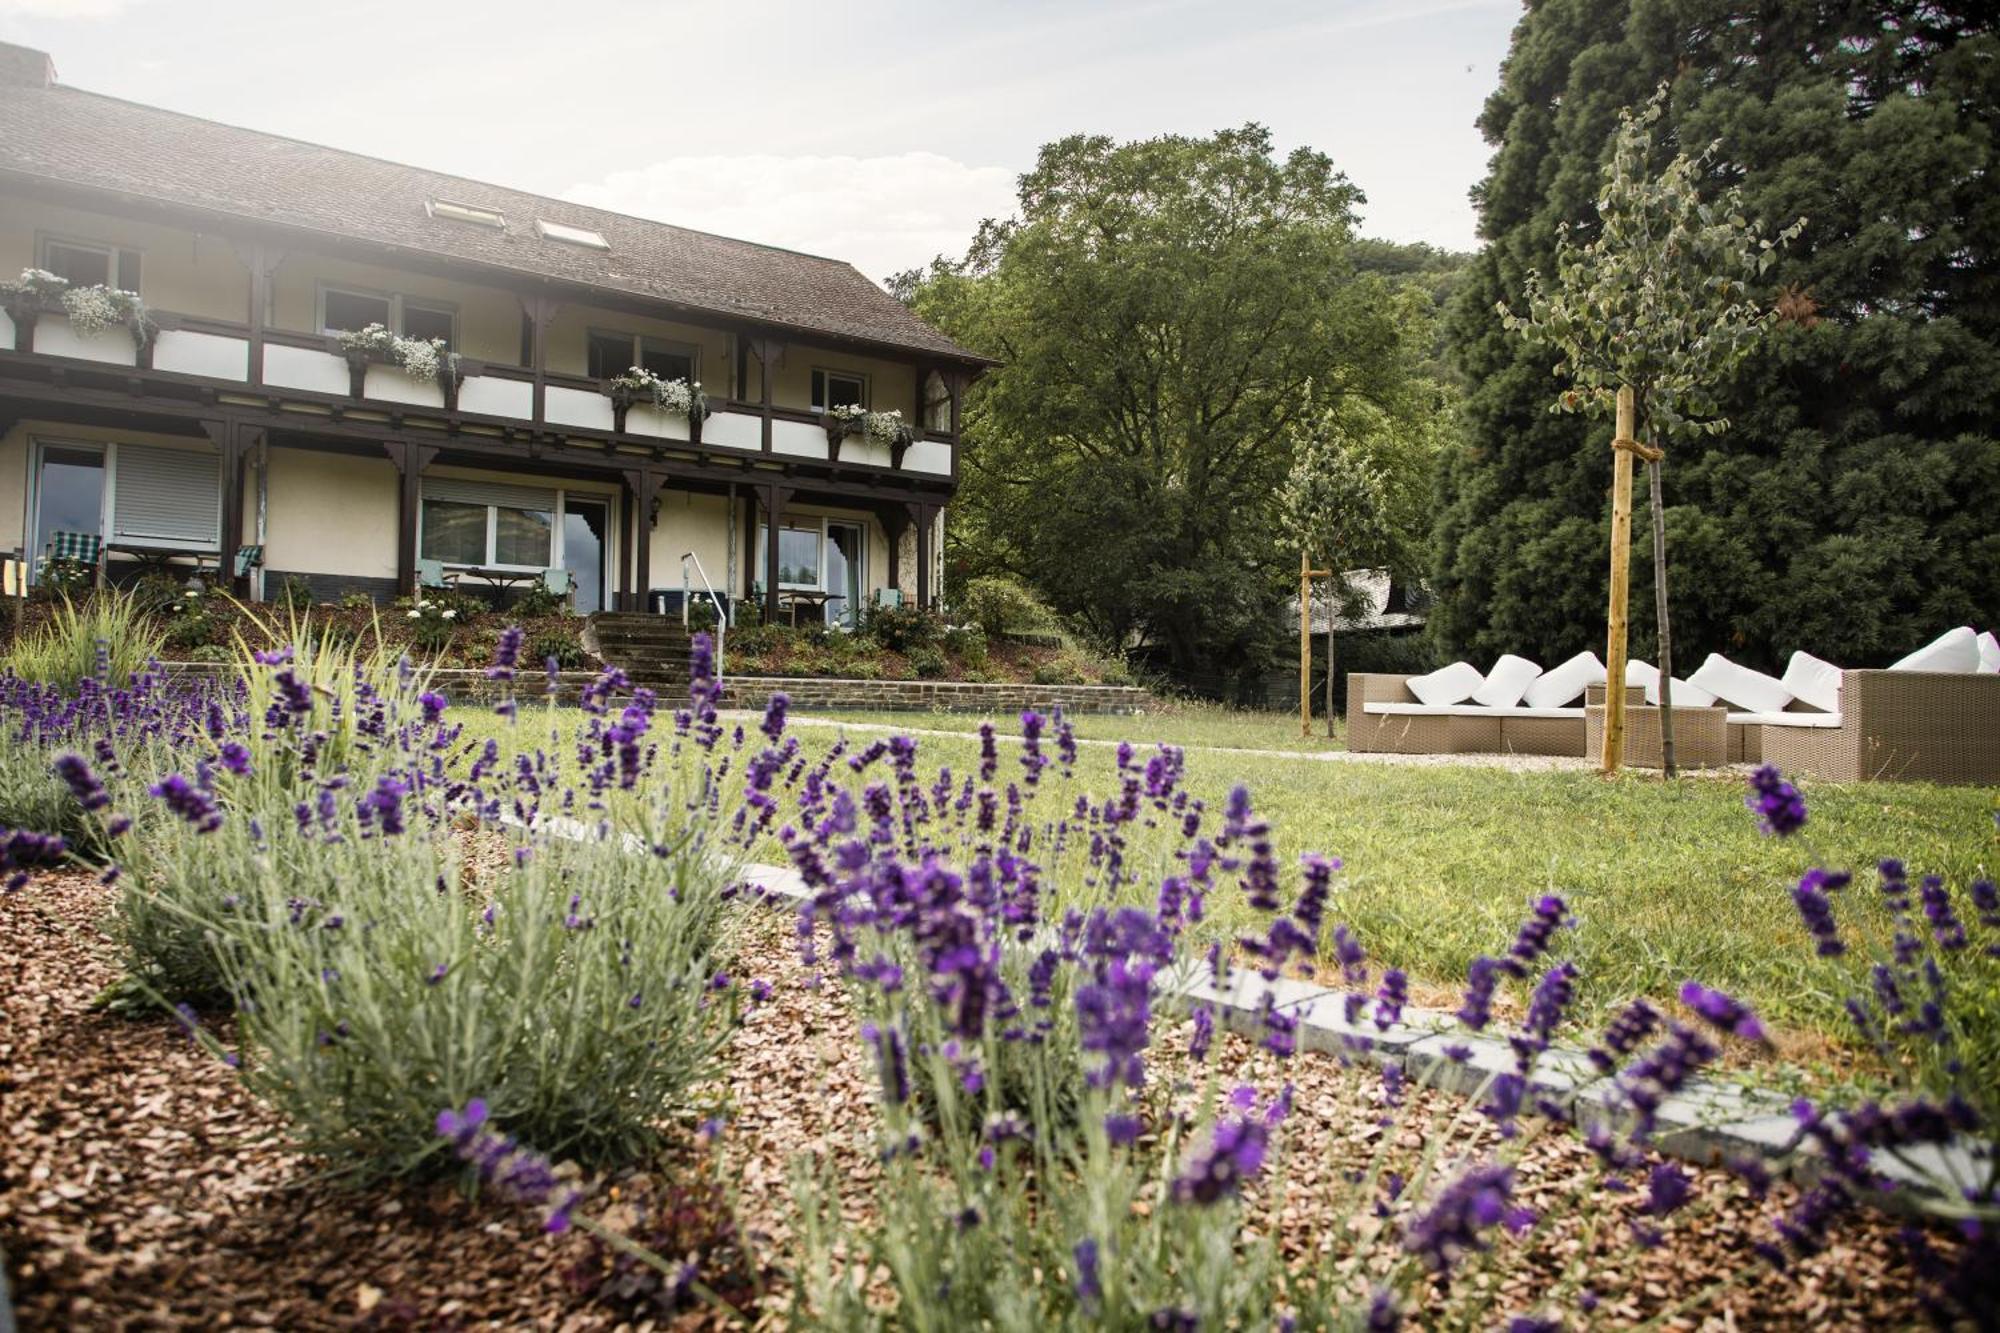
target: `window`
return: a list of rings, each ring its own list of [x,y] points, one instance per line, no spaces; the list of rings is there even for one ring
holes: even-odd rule
[[[835,407],[867,404],[867,382],[864,376],[846,372],[815,369],[811,373],[811,410],[823,412]]]
[[[426,210],[429,215],[438,219],[475,224],[501,230],[505,229],[505,217],[499,210],[437,198],[427,200]]]
[[[426,478],[422,487],[420,555],[448,564],[543,569],[555,564],[554,536],[559,497],[554,490],[445,478]]]
[[[535,223],[537,234],[544,238],[591,249],[609,250],[609,244],[602,234],[591,229],[537,219]]]
[[[40,267],[64,279],[72,286],[81,287],[101,285],[136,293],[140,292],[141,254],[135,250],[85,242],[44,238]]]
[[[787,524],[779,528],[779,587],[818,589],[820,585],[820,556],[821,530],[817,524],[811,527],[798,527]],[[760,523],[758,546],[758,576],[760,581],[766,581],[769,525]]]
[[[87,532],[124,545],[183,550],[216,550],[220,539],[221,479],[219,459],[213,451],[128,443],[76,444],[50,442],[39,445],[39,460],[34,472],[34,555],[42,554],[54,532]]]
[[[697,382],[697,349],[691,346],[622,332],[591,330],[588,336],[587,374],[592,378],[605,379],[617,377],[636,365],[665,380],[680,379]]]
[[[321,287],[321,331],[327,333],[359,330],[378,323],[402,336],[423,339],[443,339],[448,348],[455,348],[455,310],[447,304],[396,295],[330,287]]]

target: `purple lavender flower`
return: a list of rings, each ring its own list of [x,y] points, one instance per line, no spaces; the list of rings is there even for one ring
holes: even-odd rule
[[[496,643],[494,662],[486,671],[487,679],[513,681],[525,636],[524,632],[518,625],[511,625],[502,631]]]
[[[1533,1213],[1509,1206],[1515,1181],[1512,1167],[1487,1163],[1469,1168],[1446,1185],[1429,1208],[1412,1217],[1405,1229],[1404,1246],[1407,1251],[1421,1257],[1439,1275],[1447,1274],[1459,1256],[1488,1248],[1482,1232],[1503,1223],[1517,1233],[1533,1223]]]
[[[435,1122],[438,1135],[449,1142],[455,1154],[475,1167],[481,1180],[516,1202],[546,1208],[545,1228],[551,1233],[562,1233],[571,1225],[571,1214],[583,1197],[580,1191],[563,1183],[548,1159],[487,1127],[488,1109],[483,1099],[470,1099],[462,1112],[450,1108],[440,1112]]]
[[[1618,1059],[1631,1053],[1657,1028],[1661,1018],[1658,1011],[1643,998],[1633,1001],[1612,1020],[1605,1030],[1599,1044],[1588,1052],[1590,1060],[1605,1074],[1612,1073],[1616,1068]]]
[[[1398,1333],[1402,1325],[1402,1315],[1392,1292],[1385,1288],[1378,1287],[1372,1293],[1366,1313],[1365,1333]]]
[[[1491,1004],[1502,973],[1502,965],[1491,957],[1482,956],[1474,959],[1468,970],[1468,982],[1462,1005],[1456,1016],[1462,1023],[1475,1031],[1483,1030],[1491,1020]]]
[[[1142,1122],[1135,1116],[1123,1113],[1110,1113],[1103,1118],[1103,1128],[1109,1143],[1118,1146],[1126,1146],[1137,1141],[1142,1131]]]
[[[198,833],[212,833],[221,827],[223,818],[211,795],[190,782],[183,775],[176,773],[149,787],[149,793],[164,802],[170,810],[195,827]]]
[[[909,1099],[910,1091],[905,1043],[900,1032],[893,1026],[885,1028],[869,1023],[863,1025],[860,1035],[876,1049],[879,1076],[884,1095],[892,1104],[901,1105]]]
[[[239,777],[248,775],[251,768],[251,755],[249,750],[239,742],[232,741],[221,745],[219,752],[219,758],[223,768],[228,772]]]
[[[1190,1155],[1172,1186],[1172,1196],[1177,1202],[1207,1205],[1236,1194],[1244,1182],[1257,1176],[1263,1164],[1268,1144],[1268,1129],[1260,1119],[1233,1118],[1217,1122],[1202,1148]]]
[[[375,789],[362,799],[362,807],[376,819],[384,836],[396,836],[404,832],[403,801],[409,790],[409,783],[385,774],[378,779]]]
[[[1214,1035],[1214,1020],[1212,1011],[1207,1004],[1194,1007],[1192,1019],[1194,1031],[1189,1044],[1189,1056],[1195,1063],[1205,1063]]]
[[[109,807],[110,797],[103,784],[80,754],[65,754],[55,761],[53,768],[85,811],[96,811]]]
[[[1750,778],[1751,793],[1746,797],[1746,806],[1759,816],[1760,827],[1768,834],[1783,837],[1795,832],[1805,824],[1807,817],[1806,806],[1797,788],[1785,780],[1775,766],[1765,765],[1758,768]]]
[[[1528,968],[1551,946],[1556,930],[1565,922],[1567,906],[1559,896],[1545,895],[1534,904],[1530,916],[1523,924],[1507,957],[1498,963],[1500,969],[1517,978],[1526,977]]]
[[[773,745],[779,744],[783,736],[790,700],[788,695],[783,692],[774,692],[769,698],[764,716],[760,729]]]
[[[425,691],[419,695],[418,701],[421,707],[423,721],[427,724],[435,723],[439,720],[448,707],[448,700],[444,695],[435,691]]]
[[[1102,1293],[1099,1248],[1098,1242],[1093,1238],[1086,1237],[1075,1245],[1074,1254],[1077,1268],[1076,1291],[1079,1302],[1087,1308],[1094,1308],[1101,1299]]]
[[[1654,1217],[1665,1217],[1678,1210],[1688,1202],[1692,1195],[1692,1180],[1677,1164],[1660,1162],[1651,1169],[1648,1180],[1648,1195],[1644,1210]]]
[[[1377,995],[1374,1020],[1377,1030],[1386,1031],[1399,1021],[1408,998],[1406,974],[1400,969],[1391,968],[1384,971]]]
[[[1762,1042],[1768,1040],[1765,1031],[1754,1013],[1738,1001],[1722,992],[1706,988],[1693,981],[1687,981],[1680,990],[1681,1001],[1719,1030],[1749,1041]]]
[[[1826,890],[1831,877],[1827,871],[1816,868],[1807,872],[1791,892],[1799,914],[1807,929],[1817,942],[1816,953],[1822,957],[1839,956],[1845,952],[1845,947],[1838,937],[1838,928]]]
[[[1928,875],[1921,881],[1919,889],[1923,910],[1932,927],[1933,936],[1939,948],[1949,951],[1963,949],[1969,942],[1964,927],[1955,914],[1948,892],[1941,877],[1936,875]]]

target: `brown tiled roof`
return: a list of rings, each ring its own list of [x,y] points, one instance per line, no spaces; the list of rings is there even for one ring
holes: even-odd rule
[[[0,79],[0,172],[10,171],[81,186],[109,190],[234,218],[356,239],[664,301],[712,314],[976,362],[985,362],[927,324],[847,263],[664,224],[176,113],[59,85],[27,86]],[[425,201],[437,197],[501,211],[506,230],[429,217]],[[536,218],[596,230],[610,242],[608,252],[538,237]]]

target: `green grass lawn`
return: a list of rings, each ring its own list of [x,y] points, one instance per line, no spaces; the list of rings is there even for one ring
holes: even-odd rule
[[[1692,777],[1670,784],[1643,773],[1608,781],[1589,771],[1517,773],[1495,768],[1408,766],[1232,753],[1203,746],[1255,748],[1296,744],[1273,716],[1208,710],[1183,715],[1076,719],[1081,736],[1184,743],[1189,787],[1215,807],[1240,782],[1273,825],[1282,866],[1311,850],[1343,858],[1345,879],[1330,915],[1357,928],[1373,959],[1409,970],[1421,1001],[1449,1000],[1474,956],[1504,951],[1531,897],[1561,893],[1578,919],[1567,948],[1585,971],[1584,1004],[1594,1016],[1639,994],[1665,1000],[1691,977],[1736,993],[1811,1046],[1845,1035],[1840,1003],[1867,962],[1864,950],[1832,963],[1814,958],[1787,891],[1814,860],[1857,870],[1857,884],[1839,905],[1843,921],[1884,931],[1886,917],[1874,902],[1872,866],[1881,856],[1901,856],[1915,873],[1937,871],[1958,887],[1999,860],[1990,790],[1909,784],[1803,785],[1812,814],[1805,831],[1789,841],[1763,836],[1745,807],[1740,776]],[[919,738],[920,762],[967,774],[977,763],[976,717],[928,714],[827,716],[843,725],[957,733]],[[1100,799],[1113,789],[1113,751],[1085,745],[1073,781]],[[1219,925],[1248,928],[1252,916],[1232,889],[1211,906]],[[796,731],[809,753],[817,753],[839,733],[811,725]],[[1003,748],[1003,773],[1018,772],[1012,746]]]
[[[1164,700],[1144,713],[1130,716],[1082,715],[1069,719],[1078,738],[1109,741],[1166,742],[1187,747],[1196,746],[1318,752],[1345,749],[1344,722],[1336,721],[1334,736],[1329,739],[1325,717],[1314,718],[1310,736],[1301,737],[1298,714],[1234,709],[1207,703]],[[824,720],[905,728],[955,731],[975,735],[981,718],[974,714],[840,711],[823,714]],[[1003,716],[994,720],[1002,732],[1018,729],[1016,718]]]

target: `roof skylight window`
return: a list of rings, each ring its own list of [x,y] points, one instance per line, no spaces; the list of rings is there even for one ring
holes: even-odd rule
[[[594,230],[550,221],[538,218],[535,225],[538,234],[545,238],[590,249],[609,250],[609,243],[602,234]]]
[[[505,226],[505,217],[499,210],[439,198],[427,199],[426,210],[429,215],[435,218],[484,226],[504,230]]]

